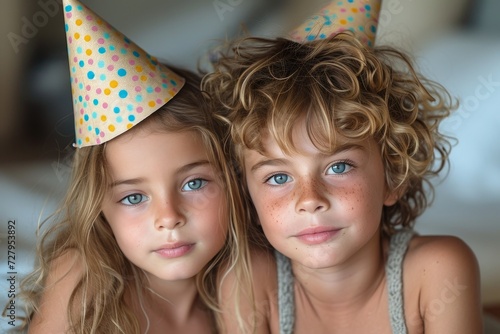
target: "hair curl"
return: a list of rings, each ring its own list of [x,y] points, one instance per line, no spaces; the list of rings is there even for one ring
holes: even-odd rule
[[[447,91],[440,85],[424,78],[417,74],[409,57],[402,52],[390,47],[366,48],[351,33],[341,33],[329,39],[300,44],[286,39],[246,38],[233,42],[214,64],[214,72],[204,77],[202,87],[218,104],[218,115],[231,124],[231,132],[236,158],[242,167],[244,162],[243,149],[256,150],[263,154],[262,131],[268,131],[284,152],[288,153],[294,150],[291,131],[299,118],[305,117],[308,136],[317,148],[325,153],[331,152],[340,136],[348,140],[359,141],[373,137],[380,147],[385,171],[385,180],[389,190],[397,191],[400,196],[395,205],[383,207],[382,234],[391,235],[397,227],[411,227],[417,218],[432,201],[434,190],[428,179],[437,175],[448,163],[451,146],[450,138],[440,133],[438,128],[441,121],[456,107]]]

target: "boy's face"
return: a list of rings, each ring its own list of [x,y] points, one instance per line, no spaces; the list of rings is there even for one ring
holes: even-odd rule
[[[187,132],[162,133],[149,131],[123,135],[114,139],[107,144],[106,155],[113,184],[105,197],[102,210],[124,255],[133,263],[147,273],[152,283],[157,282],[191,279],[217,254],[224,244],[228,225],[225,194],[217,176],[217,170],[209,163],[203,143],[196,133]]]
[[[379,228],[383,206],[395,204],[398,196],[386,190],[383,166],[379,149],[373,138],[359,143],[339,142],[335,151],[330,154],[324,154],[315,147],[307,135],[304,123],[302,120],[295,126],[292,134],[297,153],[285,155],[271,136],[263,136],[265,156],[253,150],[245,150],[244,155],[246,177],[249,191],[258,214],[260,223],[267,238],[274,247],[297,264],[313,269],[327,268],[339,264],[356,255],[362,256],[363,250],[369,251],[369,244],[379,241]]]

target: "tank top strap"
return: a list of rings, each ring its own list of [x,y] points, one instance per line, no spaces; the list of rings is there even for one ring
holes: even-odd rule
[[[410,229],[406,229],[398,232],[391,237],[387,262],[386,267],[386,271],[388,292],[389,312],[393,334],[407,334],[407,330],[404,313],[403,288],[403,261],[410,241],[414,235],[414,231]]]
[[[294,327],[295,312],[294,289],[294,280],[291,266],[291,262],[287,257],[275,250],[276,261],[277,265],[278,285],[278,300],[279,318],[280,334],[292,334]]]

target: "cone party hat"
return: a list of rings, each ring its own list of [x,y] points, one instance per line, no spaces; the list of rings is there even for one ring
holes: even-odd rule
[[[99,145],[120,135],[149,116],[174,97],[184,84],[185,80],[152,57],[79,1],[75,0],[63,0],[63,9],[64,13],[75,120],[76,147]]]
[[[321,39],[325,39],[339,33],[347,30],[352,31],[359,41],[368,47],[373,47],[375,40],[381,3],[381,0],[339,0],[333,1],[321,9],[319,13],[309,19],[289,34],[291,39],[301,43]]]

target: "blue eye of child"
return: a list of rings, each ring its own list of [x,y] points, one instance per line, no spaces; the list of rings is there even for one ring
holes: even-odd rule
[[[189,191],[198,190],[202,188],[206,185],[208,181],[203,179],[193,179],[184,184],[184,185],[182,188],[183,191]]]
[[[290,179],[290,177],[288,175],[284,174],[275,174],[268,179],[267,182],[272,185],[281,185],[287,183]]]
[[[331,166],[330,165],[329,171],[331,171],[332,172],[327,174],[341,174],[346,172],[350,167],[351,166],[346,163],[336,163]]]
[[[144,201],[147,200],[147,197],[143,195],[139,194],[134,194],[127,196],[121,200],[121,203],[127,205],[135,205],[139,204]]]

